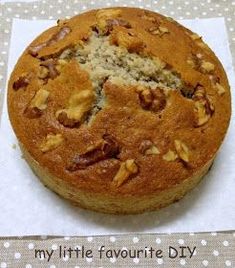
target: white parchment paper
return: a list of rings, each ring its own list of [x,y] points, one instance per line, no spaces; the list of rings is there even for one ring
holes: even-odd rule
[[[74,207],[43,186],[32,172],[25,161],[21,157],[20,148],[13,149],[12,145],[18,143],[10,125],[7,113],[7,107],[5,101],[3,110],[0,134],[0,236],[21,235],[74,235],[105,234],[131,232],[185,232],[226,230],[235,229],[235,196],[234,192],[235,186],[235,144],[234,140],[235,134],[235,125],[233,116],[226,138],[212,169],[199,186],[187,195],[183,200],[160,211],[131,216],[118,216],[106,215],[85,210]],[[235,82],[232,65],[232,59],[229,49],[226,29],[223,17],[211,19],[185,20],[180,22],[199,33],[216,53],[226,69],[232,89],[235,89]],[[55,21],[33,21],[14,19],[13,23],[9,54],[8,75],[12,70],[18,58],[30,41],[45,29],[53,25]]]

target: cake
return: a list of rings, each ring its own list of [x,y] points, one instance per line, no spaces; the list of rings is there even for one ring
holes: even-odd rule
[[[182,26],[171,18],[144,9],[116,7],[104,9],[92,10],[67,20],[58,20],[56,26],[45,31],[30,44],[19,59],[10,77],[8,87],[8,108],[10,120],[25,159],[43,184],[64,198],[81,207],[99,212],[115,214],[135,214],[159,209],[179,200],[200,182],[211,166],[228,128],[231,112],[231,100],[229,84],[223,67],[213,52],[203,41],[201,37]]]

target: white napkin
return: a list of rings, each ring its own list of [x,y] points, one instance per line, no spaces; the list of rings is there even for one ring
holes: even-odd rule
[[[2,117],[0,136],[0,202],[1,206],[0,215],[0,236],[19,235],[74,235],[105,234],[131,232],[172,232],[211,231],[235,229],[235,170],[234,166],[235,158],[235,145],[234,141],[235,131],[234,117],[232,120],[229,131],[212,169],[199,186],[191,192],[181,201],[157,212],[147,213],[142,215],[122,216],[105,215],[77,208],[69,204],[42,185],[22,158],[18,147],[14,150],[11,145],[18,143],[10,125],[5,101]],[[231,88],[235,86],[231,55],[229,49],[225,24],[223,18],[185,20],[180,22],[203,36],[222,62],[230,80]],[[14,19],[13,24],[9,55],[8,74],[12,71],[17,59],[30,41],[45,29],[53,25],[55,21],[37,21]]]

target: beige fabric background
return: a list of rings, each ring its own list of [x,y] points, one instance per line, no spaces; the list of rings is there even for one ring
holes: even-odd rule
[[[85,237],[22,237],[11,237],[0,238],[0,268],[13,267],[13,268],[20,267],[30,268],[35,267],[48,267],[52,268],[61,267],[168,267],[213,267],[217,268],[228,267],[235,267],[235,232],[231,232],[176,234],[138,234]],[[16,2],[4,3],[0,0],[0,84],[1,108],[6,82],[6,78],[8,51],[11,33],[11,26],[12,18],[23,18],[35,20],[40,19],[47,19],[68,18],[81,12],[90,9],[99,7],[120,6],[136,6],[153,10],[159,12],[177,19],[184,19],[218,17],[224,17],[229,35],[230,46],[233,56],[235,55],[235,1],[229,0],[177,0],[167,1],[161,0],[157,1],[143,0],[124,1],[120,0],[91,1],[77,0],[70,1],[60,0],[46,0],[31,2]],[[98,250],[101,245],[105,245],[106,250],[110,249],[122,250],[124,253],[126,250],[141,249],[147,252],[152,248],[156,250],[160,248],[163,252],[163,258],[151,257],[149,252],[146,258],[142,257],[129,258],[115,257],[110,258],[104,257],[100,259]],[[86,250],[91,249],[93,252],[93,258],[77,258],[73,255],[70,259],[67,251],[65,258],[59,258],[59,247],[66,248],[71,247],[81,249],[83,245]],[[49,262],[46,258],[35,258],[35,250],[40,249],[54,252]],[[176,248],[179,252],[178,256],[174,259],[168,257],[169,246]],[[196,247],[194,255],[190,259],[187,247],[191,248]],[[180,257],[183,248],[186,257]]]

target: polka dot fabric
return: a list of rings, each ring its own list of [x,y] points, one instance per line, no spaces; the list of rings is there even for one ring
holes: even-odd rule
[[[103,236],[75,237],[43,237],[5,238],[0,239],[0,268],[13,267],[29,268],[40,267],[56,268],[57,267],[72,267],[76,268],[81,267],[165,267],[170,268],[191,267],[195,268],[200,267],[214,267],[218,268],[227,267],[235,267],[235,256],[234,252],[235,246],[235,233],[223,232],[225,233],[207,233],[173,234],[138,234]],[[83,256],[80,254],[78,258],[68,252],[61,251],[69,248],[81,251],[92,250],[92,256]],[[49,260],[47,255],[35,258],[36,250],[46,250],[52,254]],[[122,255],[111,255],[108,250],[123,251]],[[163,251],[157,258],[155,253],[158,249]],[[135,250],[142,250],[144,254],[136,255]],[[131,252],[127,258],[124,252]],[[63,254],[59,259],[60,250]],[[177,249],[178,255],[174,258]],[[102,248],[102,256],[99,254]]]
[[[235,267],[235,233],[229,232],[211,233],[167,234],[139,234],[79,237],[49,237],[45,236],[0,238],[0,268],[17,267],[23,267],[27,268],[42,267],[54,268],[61,267],[138,267],[165,267],[169,268],[176,267],[216,267],[220,268],[225,267]],[[2,98],[6,82],[6,76],[8,52],[10,41],[12,18],[33,19],[31,20],[44,19],[69,18],[82,12],[87,10],[101,7],[120,6],[135,6],[152,10],[177,19],[207,18],[214,17],[224,17],[227,27],[229,38],[231,51],[235,57],[235,1],[229,0],[168,0],[170,1],[160,0],[153,1],[147,0],[133,0],[129,1],[115,0],[105,0],[91,1],[73,0],[69,1],[63,0],[44,0],[27,3],[23,2],[0,3],[0,93]],[[109,258],[104,257],[100,258],[98,251],[104,244],[106,249],[113,249],[126,251],[138,249],[146,251],[146,258],[135,256],[132,258],[122,258],[113,256]],[[70,258],[68,252],[60,258],[58,256],[61,246],[64,247],[82,250],[82,248],[91,249],[94,253],[92,257],[77,258]],[[52,251],[53,254],[49,262],[47,257],[35,258],[35,250],[42,249]],[[156,250],[159,249],[163,250],[162,258],[151,257],[151,248]],[[177,250],[179,255],[175,258],[169,258],[169,245]],[[189,249],[191,250],[196,247],[192,254],[191,259]]]

